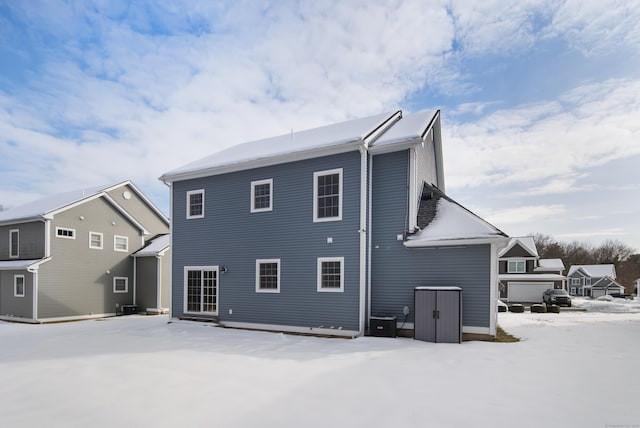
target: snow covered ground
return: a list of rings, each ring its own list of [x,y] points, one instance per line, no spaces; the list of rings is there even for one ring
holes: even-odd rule
[[[194,322],[168,322],[167,316],[128,316],[104,320],[45,325],[29,325],[0,322],[0,426],[23,427],[110,427],[114,426],[231,427],[587,427],[639,426],[640,422],[640,313],[564,312],[560,314],[500,313],[499,322],[507,331],[523,339],[520,343],[495,343],[431,344],[404,338],[329,339],[217,328]]]

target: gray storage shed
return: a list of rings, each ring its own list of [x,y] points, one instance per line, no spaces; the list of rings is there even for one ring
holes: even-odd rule
[[[462,289],[458,287],[415,287],[414,292],[414,312],[415,316],[414,333],[414,339],[431,342],[450,343],[462,343],[462,302],[461,295]]]

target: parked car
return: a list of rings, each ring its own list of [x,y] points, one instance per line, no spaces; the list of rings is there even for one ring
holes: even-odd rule
[[[572,306],[571,298],[566,290],[560,289],[547,289],[543,294],[543,299],[544,303],[549,304],[555,304],[560,306],[563,305],[570,307]]]

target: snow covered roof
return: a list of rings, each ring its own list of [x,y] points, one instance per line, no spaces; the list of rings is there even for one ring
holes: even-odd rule
[[[404,148],[405,144],[416,143],[434,122],[439,114],[437,110],[423,111],[404,116],[401,110],[389,112],[306,130],[293,132],[279,136],[247,142],[233,146],[163,174],[160,179],[167,182],[219,174],[253,168],[356,150],[361,146],[370,144],[373,150],[379,147],[387,151]]]
[[[565,269],[562,259],[539,259],[538,262],[539,266],[534,269],[536,271],[560,271]]]
[[[623,286],[616,281],[612,279],[610,278],[612,277],[603,277],[594,283],[590,285],[585,285],[584,288],[591,288],[602,289],[609,288],[613,287],[621,289],[624,289],[624,286]]]
[[[425,110],[407,115],[403,115],[402,119],[397,122],[390,128],[371,145],[375,149],[384,146],[388,146],[406,142],[417,142],[421,141],[424,134],[426,133],[438,116],[438,110]]]
[[[169,248],[170,242],[170,234],[164,234],[166,235],[161,235],[151,240],[148,245],[139,250],[132,255],[135,257],[145,257],[161,255],[165,250]]]
[[[35,218],[44,216],[52,212],[85,199],[93,196],[105,189],[112,186],[100,186],[81,189],[49,196],[5,211],[0,212],[0,223],[16,220]]]
[[[463,243],[487,243],[507,238],[506,234],[442,193],[436,188],[425,183],[423,190],[418,216],[418,225],[423,228],[416,233],[407,237],[404,245],[408,247],[459,245]]]
[[[551,281],[558,281],[566,279],[564,275],[546,273],[538,274],[532,273],[534,274],[499,274],[498,276],[499,280],[528,280]]]
[[[532,257],[539,257],[535,243],[535,242],[532,236],[526,236],[522,237],[514,237],[510,239],[508,246],[501,250],[498,256],[502,257],[510,250],[516,245],[518,244],[528,252],[530,253]]]
[[[570,276],[575,272],[581,268],[589,277],[596,278],[608,276],[613,279],[617,278],[616,277],[614,264],[599,264],[597,265],[573,265],[571,266],[567,275]]]
[[[51,259],[49,258],[42,259],[18,260],[0,261],[0,271],[7,270],[24,270],[36,267],[41,264]]]
[[[127,186],[135,192],[148,206],[152,210],[162,219],[168,224],[169,220],[131,181],[127,180],[114,185],[90,187],[48,196],[23,205],[0,212],[0,225],[50,218],[57,213],[97,198],[104,197],[114,208],[120,212],[144,233],[148,233],[142,224],[136,219],[111,197],[107,193],[121,187]]]

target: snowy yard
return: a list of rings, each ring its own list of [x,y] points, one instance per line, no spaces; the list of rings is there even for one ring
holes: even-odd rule
[[[45,325],[29,325],[0,322],[0,426],[27,427],[177,426],[182,427],[394,427],[587,427],[638,426],[640,422],[640,314],[629,309],[623,313],[569,312],[558,314],[500,313],[499,322],[507,331],[523,339],[520,343],[496,343],[430,344],[403,338],[329,339],[217,328],[195,322],[168,322],[167,316],[129,316],[104,320]]]

